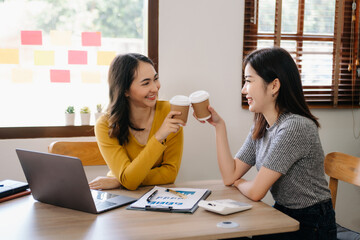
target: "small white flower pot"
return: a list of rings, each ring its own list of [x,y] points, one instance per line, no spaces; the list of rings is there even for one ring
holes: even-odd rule
[[[103,114],[102,112],[98,113],[100,112],[96,112],[95,115],[95,124],[97,121]]]
[[[74,125],[75,121],[75,113],[65,113],[65,125],[68,126]]]
[[[81,125],[90,125],[90,118],[91,114],[89,113],[80,113],[81,115]]]

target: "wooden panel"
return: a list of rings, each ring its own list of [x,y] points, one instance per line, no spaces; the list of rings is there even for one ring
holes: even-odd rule
[[[3,127],[5,128],[0,127],[0,139],[15,139],[38,138],[61,137],[75,137],[94,136],[94,126],[86,125],[88,126],[59,126],[49,127],[51,126],[45,127]]]
[[[155,66],[155,70],[158,71],[158,65],[159,61],[158,56],[158,49],[159,43],[158,45],[159,39],[158,41],[159,27],[159,16],[158,18],[159,12],[159,0],[149,0],[148,19],[148,30],[149,34],[148,35],[148,56],[153,62]]]

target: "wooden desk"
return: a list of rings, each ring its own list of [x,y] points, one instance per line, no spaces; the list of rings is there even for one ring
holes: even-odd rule
[[[127,210],[123,207],[119,208],[97,215],[54,206],[35,201],[31,195],[0,203],[0,229],[1,239],[94,239],[98,240],[109,239],[216,239],[294,231],[299,228],[298,222],[293,219],[262,202],[253,202],[242,195],[233,187],[225,187],[219,179],[209,181],[200,181],[174,184],[167,186],[174,187],[206,188],[213,191],[207,200],[224,199],[228,198],[253,204],[253,208],[246,211],[224,216],[213,213],[200,208],[193,214],[171,213]],[[136,191],[118,190],[108,191],[138,198],[153,187],[143,187]],[[240,225],[235,228],[219,228],[216,224],[223,221],[234,221]]]

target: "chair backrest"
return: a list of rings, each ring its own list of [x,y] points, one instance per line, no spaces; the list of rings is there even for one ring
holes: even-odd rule
[[[353,184],[360,187],[360,158],[346,154],[338,152],[333,152],[326,155],[325,160],[325,173],[330,177],[329,186],[331,191],[332,201],[334,209],[335,209],[336,198],[337,194],[338,180]]]
[[[103,158],[98,147],[97,142],[71,142],[59,141],[55,141],[50,144],[48,148],[48,152],[50,153],[64,155],[71,156],[79,158],[84,166],[105,165],[106,165],[106,163]]]

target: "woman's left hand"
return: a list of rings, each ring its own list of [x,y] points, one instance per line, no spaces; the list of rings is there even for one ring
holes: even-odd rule
[[[100,176],[98,177],[97,177],[89,183],[89,187],[92,189],[98,190],[101,189],[110,189],[119,188],[121,185],[119,181],[114,177],[106,177]]]

